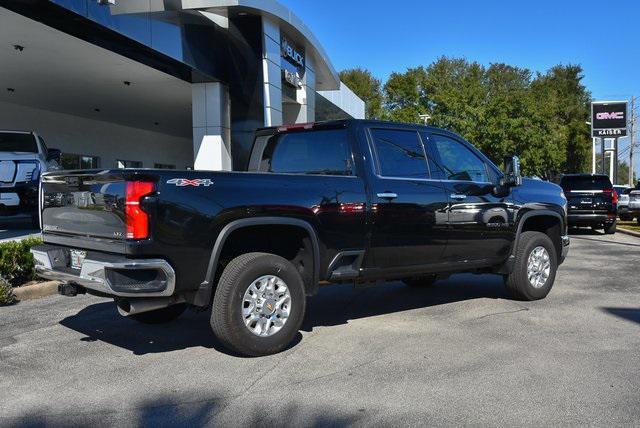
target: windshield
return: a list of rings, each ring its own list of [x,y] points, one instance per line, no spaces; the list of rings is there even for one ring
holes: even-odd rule
[[[566,176],[561,179],[560,186],[566,191],[595,190],[612,189],[612,184],[607,176],[596,176],[586,175],[584,176]]]
[[[19,152],[38,153],[38,148],[34,137],[30,134],[0,132],[0,152]]]

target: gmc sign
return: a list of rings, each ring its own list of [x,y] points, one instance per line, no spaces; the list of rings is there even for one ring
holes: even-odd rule
[[[623,137],[627,135],[627,101],[613,102],[592,102],[592,137],[609,138]]]

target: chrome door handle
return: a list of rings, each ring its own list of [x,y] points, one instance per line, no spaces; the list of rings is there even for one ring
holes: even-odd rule
[[[383,199],[396,199],[398,196],[398,194],[391,192],[384,192],[380,193],[377,193],[377,197]]]
[[[451,199],[462,200],[466,199],[467,197],[466,195],[462,194],[451,194],[450,197]]]

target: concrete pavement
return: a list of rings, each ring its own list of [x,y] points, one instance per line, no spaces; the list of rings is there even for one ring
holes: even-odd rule
[[[327,286],[311,301],[303,330],[292,349],[271,357],[245,359],[226,354],[210,335],[207,313],[190,312],[171,325],[148,327],[118,316],[113,303],[104,299],[82,296],[75,298],[52,297],[0,309],[0,426],[51,425],[101,425],[154,426],[181,425],[348,425],[367,426],[372,424],[529,426],[552,425],[638,425],[640,411],[640,239],[624,235],[604,236],[589,231],[573,237],[570,257],[560,269],[554,289],[546,300],[535,302],[508,301],[498,276],[457,275],[429,289],[415,290],[394,282],[378,288],[355,290],[348,286]]]

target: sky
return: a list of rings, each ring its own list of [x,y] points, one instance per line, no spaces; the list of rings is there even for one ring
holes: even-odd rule
[[[443,55],[464,58],[487,65],[496,62],[502,62],[542,72],[557,64],[580,64],[584,70],[584,83],[596,100],[630,99],[632,95],[640,97],[640,0],[597,1],[593,0],[397,0],[393,1],[371,0],[280,0],[306,23],[323,45],[336,70],[358,67],[366,68],[383,81],[394,71],[402,72],[411,67],[427,65]]]

